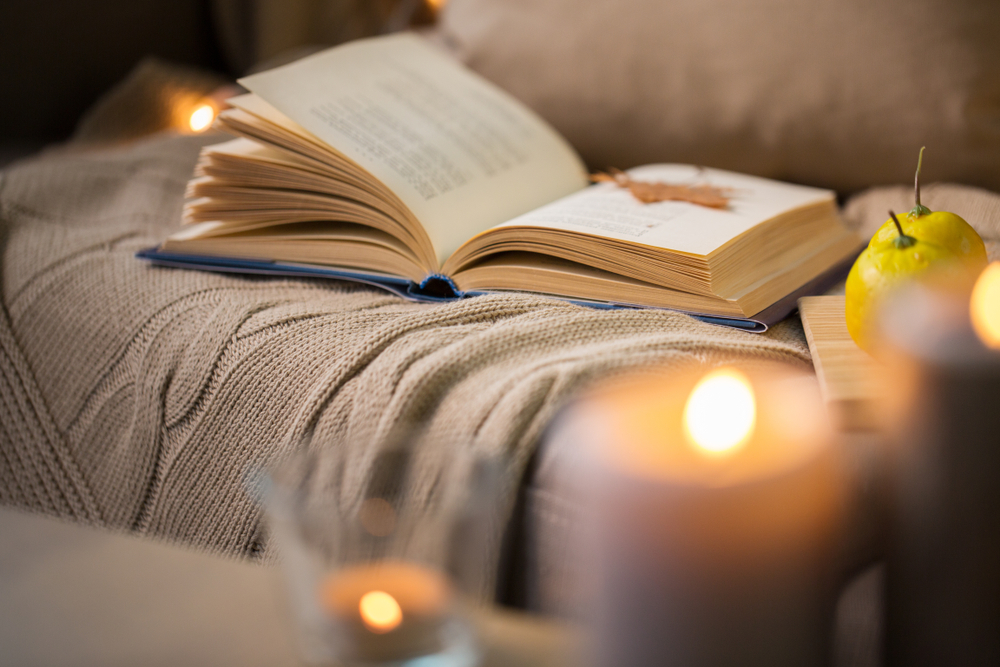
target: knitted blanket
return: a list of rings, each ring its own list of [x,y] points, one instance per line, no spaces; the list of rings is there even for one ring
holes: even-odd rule
[[[304,443],[320,453],[344,508],[358,507],[384,448],[399,446],[399,429],[419,424],[422,436],[407,441],[411,471],[404,494],[423,514],[439,516],[466,502],[477,461],[489,461],[501,472],[495,520],[486,533],[493,563],[527,463],[552,415],[586,383],[632,369],[773,360],[809,367],[808,350],[795,317],[760,336],[705,324],[678,313],[651,310],[596,311],[533,295],[489,295],[441,305],[411,303],[376,290],[347,283],[248,277],[153,267],[132,255],[160,241],[179,225],[184,187],[204,138],[159,137],[117,148],[52,150],[0,174],[0,243],[2,247],[2,308],[0,312],[0,503],[176,541],[235,556],[257,556],[266,550],[261,509],[245,488],[246,470],[268,466]],[[1000,196],[989,200],[999,221]]]

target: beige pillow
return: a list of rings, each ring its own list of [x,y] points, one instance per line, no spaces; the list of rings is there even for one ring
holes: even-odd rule
[[[438,33],[470,66],[532,106],[572,142],[592,167],[627,167],[644,163],[670,161],[701,164],[851,191],[878,184],[910,181],[920,145],[927,144],[926,180],[952,180],[1000,190],[1000,0],[449,0]]]

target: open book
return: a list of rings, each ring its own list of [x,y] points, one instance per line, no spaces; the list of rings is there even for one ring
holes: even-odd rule
[[[248,272],[325,276],[369,282],[413,298],[446,299],[499,290],[525,290],[589,303],[678,309],[715,321],[759,330],[793,310],[797,298],[854,258],[861,241],[839,222],[833,192],[685,165],[653,165],[630,170],[632,179],[731,188],[731,203],[721,210],[677,200],[644,204],[612,182],[589,186],[586,168],[569,144],[531,110],[417,36],[405,34],[357,41],[239,81],[252,93],[232,98],[216,124],[239,138],[204,148],[189,188],[183,229],[141,256],[162,264]]]

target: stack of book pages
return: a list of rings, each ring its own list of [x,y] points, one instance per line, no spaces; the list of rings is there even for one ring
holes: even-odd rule
[[[834,192],[689,165],[649,165],[627,170],[632,181],[710,187],[728,193],[728,204],[719,209],[681,200],[644,203],[612,181],[590,185],[586,168],[570,145],[530,109],[415,35],[397,35],[353,42],[239,81],[251,93],[231,99],[216,124],[238,138],[205,148],[189,186],[182,230],[140,256],[162,264],[231,271],[323,276],[367,282],[416,299],[450,299],[500,290],[531,291],[595,305],[678,309],[714,321],[758,331],[789,313],[800,295],[816,292],[853,260],[861,241],[839,221]]]

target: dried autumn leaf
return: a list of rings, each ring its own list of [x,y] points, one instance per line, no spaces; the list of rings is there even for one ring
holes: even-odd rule
[[[652,182],[638,181],[632,179],[622,171],[613,169],[607,173],[599,172],[592,174],[590,178],[592,182],[611,182],[629,190],[635,198],[644,203],[653,203],[665,201],[684,201],[707,207],[723,209],[729,206],[731,188],[723,188],[707,185],[677,185],[660,182]]]

